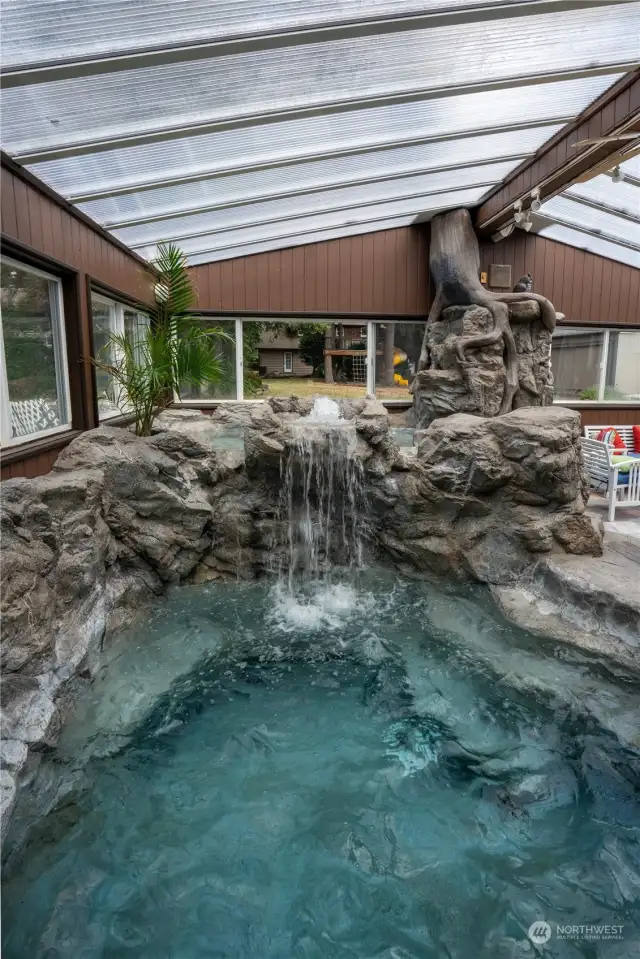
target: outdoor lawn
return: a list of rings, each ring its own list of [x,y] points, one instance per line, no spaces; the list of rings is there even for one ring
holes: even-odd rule
[[[323,380],[308,377],[276,377],[272,378],[263,378],[262,382],[266,390],[263,396],[290,396],[294,395],[302,397],[321,394],[333,398],[356,398],[366,396],[366,388],[365,384],[341,383],[326,384]],[[390,387],[376,386],[376,398],[387,400],[395,399],[410,400],[411,396],[407,387],[398,386]]]

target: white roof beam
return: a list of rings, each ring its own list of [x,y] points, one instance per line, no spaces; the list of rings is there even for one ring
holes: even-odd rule
[[[257,227],[286,222],[303,220],[327,214],[363,210],[369,207],[378,207],[382,203],[401,203],[416,199],[416,216],[420,214],[422,206],[421,201],[436,196],[443,198],[442,209],[447,207],[446,198],[448,194],[458,195],[466,191],[487,189],[495,184],[495,178],[489,181],[470,183],[464,187],[456,186],[447,191],[440,188],[431,192],[429,191],[412,192],[394,197],[390,200],[380,196],[344,206],[328,207],[319,207],[309,211],[294,211],[285,215],[261,217],[256,220],[245,220],[236,225],[219,228],[209,226],[205,229],[191,232],[158,235],[136,244],[127,244],[135,251],[145,250],[162,242],[175,242],[189,240],[219,232],[225,234]]]
[[[151,143],[284,121],[288,120],[331,115],[358,109],[401,104],[495,90],[506,90],[540,84],[627,72],[635,67],[635,63],[627,60],[604,65],[525,75],[454,85],[441,85],[384,95],[364,96],[338,101],[334,100],[311,106],[251,114],[183,126],[163,127],[142,133],[98,138],[68,145],[62,142],[42,149],[13,153],[13,158],[26,165]]]
[[[315,150],[311,153],[300,153],[285,157],[279,156],[270,161],[262,161],[255,163],[230,163],[228,167],[213,169],[209,172],[201,171],[192,174],[169,177],[71,194],[68,199],[73,203],[83,203],[162,188],[207,181],[223,177],[289,167],[304,163],[358,156],[403,148],[490,135],[522,131],[539,128],[561,126],[573,119],[573,114],[492,126],[481,123],[476,127],[431,136],[427,135],[391,139],[385,142],[361,143],[357,146],[339,149]]]
[[[567,218],[540,212],[535,215],[551,224],[555,224],[594,238],[604,240],[615,245],[627,248],[636,252],[640,252],[640,245],[603,231],[592,229],[579,224]]]
[[[220,203],[201,204],[166,213],[159,213],[152,215],[127,218],[115,221],[103,220],[102,224],[106,229],[114,230],[151,223],[164,223],[176,218],[227,209],[237,208],[274,199],[286,199],[355,186],[362,186],[412,178],[416,176],[433,174],[469,168],[482,168],[505,162],[517,162],[527,157],[529,153],[521,152],[479,161],[470,158],[463,162],[434,167],[411,168],[401,172],[395,171],[379,176],[354,177],[337,181],[320,183],[292,190],[278,190],[263,194],[256,194],[243,198]]]
[[[441,9],[381,17],[362,19],[352,18],[336,22],[329,21],[310,27],[219,38],[206,42],[187,43],[177,46],[164,44],[114,53],[109,56],[71,57],[34,64],[14,65],[0,70],[1,83],[5,89],[74,78],[81,78],[147,67],[199,60],[250,52],[255,52],[341,39],[349,39],[476,22],[483,22],[604,6],[620,5],[628,0],[510,0],[489,4],[479,0],[464,6],[443,4]]]

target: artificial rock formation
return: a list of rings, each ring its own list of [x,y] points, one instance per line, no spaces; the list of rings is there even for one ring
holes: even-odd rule
[[[210,417],[184,411],[163,414],[157,435],[140,439],[125,429],[102,427],[78,437],[62,452],[52,472],[40,478],[5,481],[2,500],[2,634],[3,702],[2,787],[6,808],[11,808],[17,776],[36,760],[41,745],[55,741],[59,720],[59,706],[79,676],[91,673],[111,632],[130,621],[173,584],[256,574],[273,569],[273,555],[285,551],[288,537],[279,508],[282,485],[282,462],[292,441],[291,424],[309,411],[311,401],[279,399],[265,404],[226,406]],[[386,410],[374,400],[343,402],[343,417],[353,423],[354,455],[359,459],[367,505],[367,536],[371,553],[405,568],[500,585],[516,582],[541,556],[570,553],[599,555],[602,535],[585,514],[586,489],[580,460],[578,414],[562,408],[523,409],[493,420],[460,414],[435,421],[422,435],[416,451],[399,450],[393,438]],[[243,426],[246,450],[216,451],[215,440],[230,423]]]
[[[425,428],[436,419],[459,412],[492,417],[500,414],[507,385],[507,372],[504,361],[502,341],[496,341],[478,346],[461,365],[457,349],[460,342],[473,340],[493,330],[493,317],[485,306],[452,306],[443,310],[439,319],[426,325],[425,340],[429,358],[429,368],[418,372],[412,385],[416,427]],[[509,318],[517,359],[517,387],[510,402],[515,410],[523,407],[551,405],[553,399],[553,382],[550,359],[552,334],[541,320],[539,303],[533,302],[518,302],[509,307]]]
[[[432,390],[435,395],[431,408],[421,400],[416,404],[424,419],[417,424],[424,427],[438,415],[447,415],[451,412],[472,412],[481,415],[500,415],[524,405],[544,405],[549,402],[550,376],[550,337],[555,327],[556,311],[546,298],[530,292],[498,293],[485,289],[480,282],[480,260],[479,247],[468,210],[458,209],[435,216],[431,222],[430,269],[435,286],[435,295],[426,326],[414,390],[426,399]],[[528,322],[530,329],[516,337],[510,321]],[[531,303],[537,305],[537,311],[523,314],[522,305]],[[541,337],[535,326],[541,324],[547,336]],[[473,355],[482,350],[484,355],[479,360]]]

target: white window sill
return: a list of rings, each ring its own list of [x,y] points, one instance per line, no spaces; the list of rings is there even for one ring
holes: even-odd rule
[[[13,437],[9,440],[2,443],[2,449],[7,450],[17,446],[21,446],[32,442],[60,434],[66,433],[72,431],[71,423],[34,433],[30,433],[15,437]]]

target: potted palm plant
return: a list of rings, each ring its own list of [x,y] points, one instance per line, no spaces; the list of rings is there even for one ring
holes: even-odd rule
[[[202,319],[190,311],[195,303],[195,291],[189,273],[185,254],[174,243],[159,245],[153,265],[155,272],[154,304],[138,306],[139,312],[148,317],[148,322],[138,327],[136,333],[110,333],[106,345],[91,362],[109,377],[109,397],[121,412],[133,416],[136,435],[149,436],[157,416],[180,396],[181,390],[225,383],[231,373],[220,348],[223,341],[231,339],[220,327],[206,327]]]

